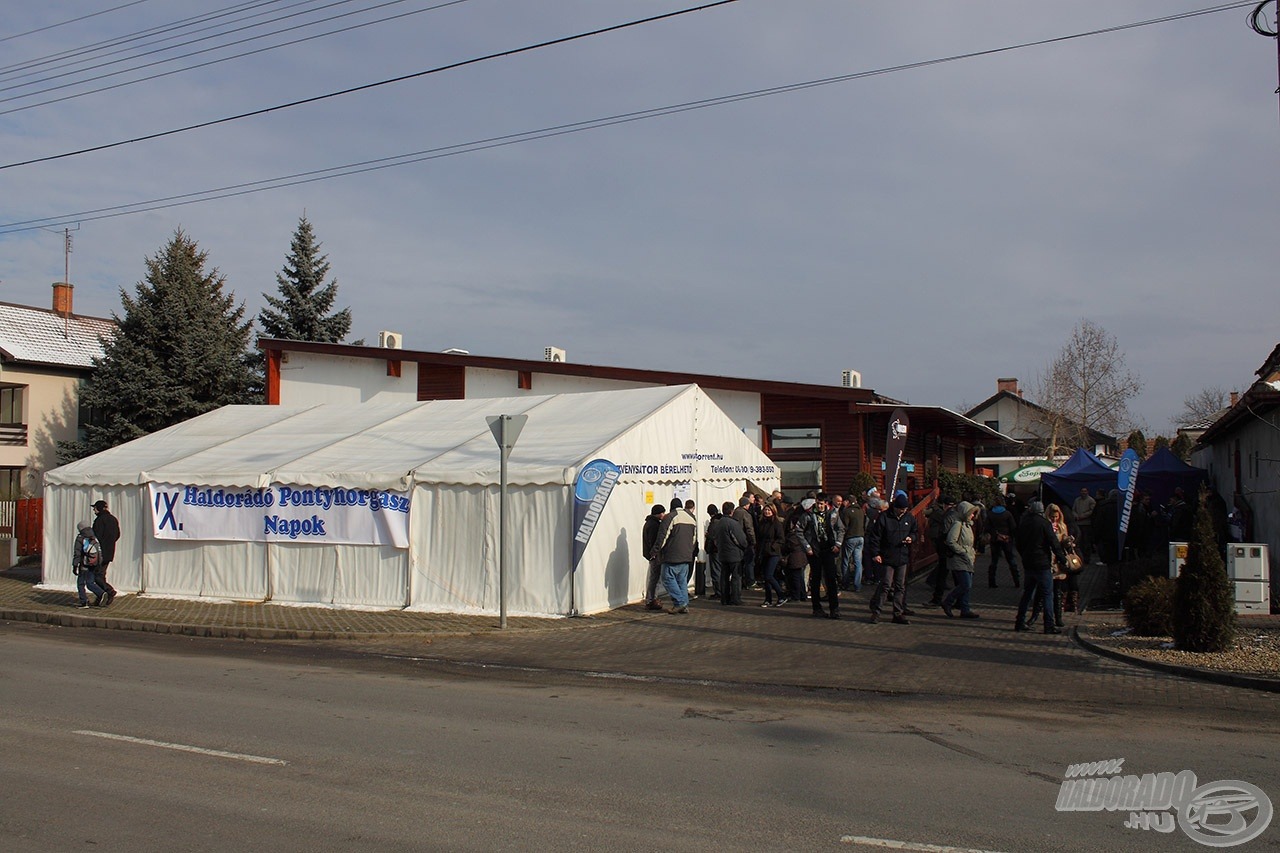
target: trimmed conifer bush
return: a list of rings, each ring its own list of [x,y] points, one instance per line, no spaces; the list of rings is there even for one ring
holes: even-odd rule
[[[1198,652],[1214,652],[1226,650],[1233,640],[1235,629],[1234,591],[1226,573],[1224,562],[1219,554],[1210,516],[1202,502],[1196,514],[1193,532],[1189,542],[1186,563],[1176,583],[1174,599],[1173,637],[1178,650]]]
[[[1173,636],[1173,607],[1175,583],[1172,579],[1165,577],[1147,577],[1127,591],[1123,601],[1126,622],[1134,634],[1142,636]]]

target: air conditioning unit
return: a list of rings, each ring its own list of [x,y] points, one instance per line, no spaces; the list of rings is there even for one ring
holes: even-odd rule
[[[1235,588],[1235,610],[1237,614],[1268,614],[1270,610],[1270,596],[1268,550],[1267,545],[1258,543],[1229,543],[1227,547],[1227,573]]]
[[[402,349],[403,339],[403,334],[389,331],[379,331],[379,346],[383,348],[398,349]]]
[[[563,348],[549,346],[544,348],[544,360],[548,362],[566,362],[566,353]]]
[[[848,388],[861,388],[862,376],[860,372],[852,369],[847,369],[842,371],[842,386]]]

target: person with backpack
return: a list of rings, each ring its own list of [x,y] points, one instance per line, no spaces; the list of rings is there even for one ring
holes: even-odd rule
[[[102,560],[102,550],[89,522],[81,522],[78,526],[78,532],[73,546],[72,561],[73,574],[77,577],[78,608],[87,608],[91,606],[101,606],[107,594],[96,582],[96,571]],[[92,605],[87,601],[86,589],[94,594],[95,599]]]

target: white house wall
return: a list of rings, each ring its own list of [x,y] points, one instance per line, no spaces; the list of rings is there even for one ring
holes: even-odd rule
[[[1280,595],[1280,499],[1280,463],[1271,460],[1280,459],[1280,408],[1268,413],[1266,421],[1252,420],[1211,446],[1211,461],[1200,455],[1200,464],[1208,467],[1211,480],[1230,508],[1235,487],[1233,452],[1238,443],[1240,450],[1240,488],[1253,514],[1253,541],[1268,544],[1271,591],[1273,599]]]
[[[386,362],[379,359],[355,358],[307,353],[287,352],[288,361],[280,365],[280,399],[292,407],[312,405],[322,403],[413,402],[417,401],[418,366],[416,362],[402,361],[402,374],[398,377],[386,376]],[[397,351],[388,349],[388,359],[394,359]]]
[[[57,442],[77,439],[79,412],[79,379],[73,376],[58,375],[45,371],[31,371],[10,365],[0,366],[0,379],[3,383],[27,386],[23,395],[23,419],[27,426],[27,441],[25,445],[11,446],[0,445],[0,466],[27,468],[22,485],[25,494],[38,494],[41,473],[56,466]]]
[[[522,395],[541,395],[654,387],[655,383],[646,383],[600,378],[533,372],[531,379],[532,388],[524,390],[518,388],[518,371],[512,370],[470,367],[465,367],[465,392],[467,397],[508,397]]]

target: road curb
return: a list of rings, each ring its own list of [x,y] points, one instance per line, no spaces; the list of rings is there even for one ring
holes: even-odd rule
[[[1280,679],[1224,672],[1197,667],[1184,666],[1151,660],[1105,647],[1082,635],[1079,626],[1072,628],[1072,639],[1083,648],[1097,655],[1132,665],[1164,673],[1230,686],[1280,693]]]
[[[37,623],[73,628],[90,628],[221,639],[277,641],[347,641],[393,639],[418,639],[425,640],[486,635],[501,631],[497,626],[481,629],[398,631],[347,631],[247,626],[228,626],[173,622],[105,616],[96,613],[81,615],[79,611],[72,613],[38,610],[0,609],[0,621]],[[641,614],[631,618],[608,620],[593,620],[589,617],[577,617],[583,621],[571,630],[595,629],[639,620],[645,617]],[[558,627],[509,627],[501,633],[518,634],[562,631],[568,628]]]

